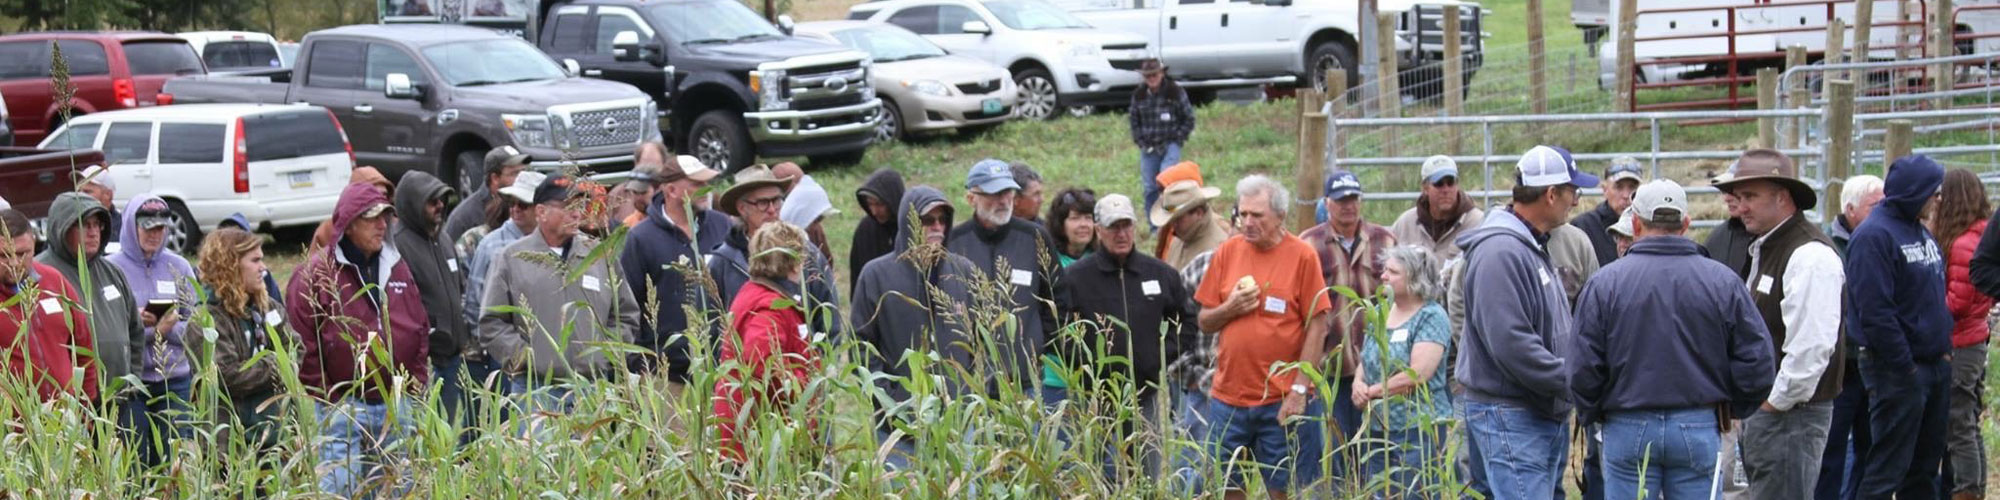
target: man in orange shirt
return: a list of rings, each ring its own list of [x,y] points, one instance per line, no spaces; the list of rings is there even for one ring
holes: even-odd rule
[[[1286,366],[1273,371],[1273,364],[1322,363],[1326,336],[1330,329],[1330,300],[1315,250],[1282,228],[1293,198],[1279,182],[1256,174],[1238,182],[1236,216],[1239,232],[1216,249],[1195,298],[1203,307],[1197,320],[1203,331],[1221,331],[1214,380],[1206,417],[1213,424],[1206,438],[1211,459],[1222,462],[1244,452],[1257,461],[1273,498],[1289,498],[1287,491],[1305,490],[1316,481],[1324,446],[1323,425],[1292,417],[1323,415],[1323,403],[1313,396],[1312,382]],[[1242,491],[1229,491],[1227,498],[1242,498]]]

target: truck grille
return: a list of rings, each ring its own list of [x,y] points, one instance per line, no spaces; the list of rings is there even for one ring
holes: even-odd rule
[[[981,82],[962,83],[955,85],[962,94],[971,95],[980,95],[990,93],[998,90],[1001,86],[1001,79],[993,79],[988,81]]]
[[[1132,71],[1137,71],[1142,67],[1143,61],[1141,60],[1110,60],[1109,63],[1114,69]]]
[[[1443,23],[1445,6],[1435,5],[1418,5],[1400,15],[1399,28],[1405,32],[1414,34],[1422,48],[1427,51],[1443,51],[1444,40]],[[1480,32],[1484,13],[1478,6],[1460,6],[1460,36],[1462,49],[1466,52],[1475,52],[1480,50],[1481,41]]]
[[[785,79],[786,93],[792,101],[792,109],[806,111],[863,103],[862,90],[868,87],[867,72],[856,62],[839,64],[817,66],[792,70],[790,75]]]
[[[644,128],[641,108],[635,107],[617,108],[576,112],[570,116],[570,133],[577,147],[590,147],[620,144],[633,144],[640,140],[640,133]]]

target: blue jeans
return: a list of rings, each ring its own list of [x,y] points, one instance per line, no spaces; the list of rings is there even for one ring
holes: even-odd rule
[[[1868,395],[1857,362],[1850,359],[1846,365],[1842,391],[1835,400],[1827,442],[1822,456],[1821,469],[1814,496],[1814,500],[1850,500],[1855,498],[1861,474],[1865,469],[1871,440],[1868,413]]]
[[[1239,471],[1255,466],[1269,489],[1301,492],[1319,480],[1323,455],[1326,448],[1324,432],[1324,402],[1318,398],[1311,398],[1299,419],[1284,423],[1277,421],[1282,402],[1244,408],[1236,407],[1219,400],[1211,399],[1206,412],[1210,426],[1206,441],[1209,451],[1209,458],[1219,464],[1228,462],[1240,454],[1247,453],[1256,463],[1231,467]],[[1231,475],[1231,486],[1241,486],[1241,475]]]
[[[1157,176],[1164,168],[1173,166],[1181,161],[1181,143],[1170,143],[1150,154],[1141,149],[1140,162],[1144,194],[1145,210],[1149,210],[1155,204],[1163,189],[1157,180]]]
[[[1714,409],[1705,407],[1665,410],[1633,410],[1608,413],[1602,425],[1602,497],[1618,499],[1656,498],[1679,499],[1708,499],[1715,489],[1714,480],[1721,444],[1721,437]],[[1646,496],[1640,495],[1642,481]]]
[[[158,465],[169,460],[175,440],[192,436],[191,422],[199,420],[192,412],[191,375],[154,382],[144,382],[145,394],[134,398],[143,398],[143,408],[138,411],[145,416],[133,430],[141,441],[141,458],[149,467]]]
[[[1206,391],[1190,389],[1181,391],[1176,404],[1176,423],[1188,440],[1198,444],[1194,446],[1181,446],[1173,461],[1174,473],[1182,486],[1191,489],[1185,493],[1190,496],[1198,492],[1192,490],[1206,466],[1206,452],[1201,443],[1205,443],[1210,427],[1205,411],[1211,400]]]
[[[1948,422],[1951,363],[1941,359],[1918,361],[1906,367],[1886,366],[1864,353],[1860,365],[1869,393],[1869,415],[1873,442],[1860,487],[1858,498],[1937,498],[1936,479],[1946,453],[1945,439]]]
[[[355,398],[349,398],[336,402],[322,402],[316,410],[324,438],[320,449],[318,470],[320,489],[325,493],[352,498],[365,492],[375,494],[408,490],[407,486],[369,485],[386,461],[386,453],[394,444],[415,432],[415,418],[406,402],[371,404]]]
[[[1529,410],[1515,406],[1467,400],[1463,404],[1467,424],[1480,467],[1484,469],[1486,484],[1496,499],[1550,499],[1556,490],[1568,453],[1569,434],[1567,423],[1543,417]]]
[[[1442,480],[1431,473],[1444,466],[1442,448],[1444,426],[1417,425],[1406,429],[1384,431],[1370,429],[1368,444],[1358,454],[1364,461],[1363,474],[1356,479],[1366,481],[1386,481],[1390,486],[1385,489],[1368,489],[1385,493],[1391,498],[1420,498],[1443,497],[1445,493],[1434,489]]]
[[[590,381],[583,379],[574,379],[563,381],[553,381],[523,375],[508,377],[509,394],[513,395],[520,406],[518,415],[522,418],[518,432],[538,441],[548,441],[555,437],[552,427],[541,423],[546,417],[565,415],[573,412],[578,399],[587,388]]]

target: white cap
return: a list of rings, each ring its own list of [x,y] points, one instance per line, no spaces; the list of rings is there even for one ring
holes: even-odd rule
[[[499,190],[500,194],[511,197],[522,203],[533,203],[534,193],[547,176],[541,172],[529,171],[521,171],[517,176],[514,183]]]
[[[1434,155],[1425,160],[1421,168],[1421,174],[1426,185],[1434,184],[1444,177],[1448,176],[1456,178],[1458,174],[1458,169],[1456,163],[1451,157],[1444,155]]]
[[[1523,185],[1534,187],[1544,187],[1570,184],[1585,188],[1597,187],[1598,178],[1589,174],[1577,171],[1569,154],[1562,150],[1548,146],[1536,146],[1523,154],[1517,165]]]
[[[98,165],[92,165],[79,172],[77,178],[78,182],[92,184],[97,184],[116,193],[116,188],[115,181],[106,168]]]
[[[1636,218],[1643,222],[1668,223],[1686,222],[1689,212],[1686,193],[1682,186],[1672,181],[1661,179],[1642,185],[1633,196],[1632,207]]]

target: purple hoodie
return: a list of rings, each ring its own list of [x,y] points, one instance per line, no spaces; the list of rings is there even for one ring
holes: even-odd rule
[[[171,299],[186,304],[181,297],[192,293],[191,283],[197,274],[186,259],[164,248],[150,255],[141,250],[135,216],[147,202],[165,204],[161,198],[148,194],[134,197],[126,204],[121,217],[118,252],[107,258],[123,272],[130,286],[134,304],[144,305],[155,299]],[[191,369],[185,337],[189,318],[184,317],[165,339],[159,338],[154,329],[148,327],[138,373],[142,381],[157,382],[190,376]]]

